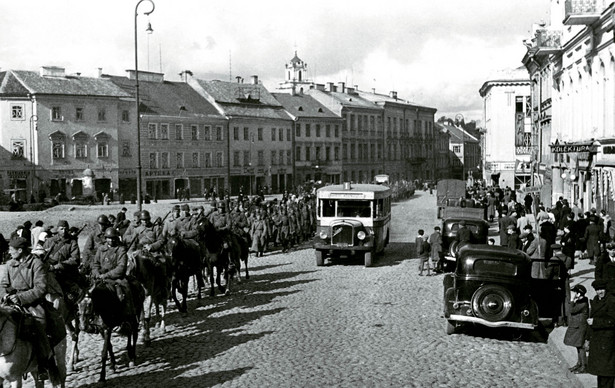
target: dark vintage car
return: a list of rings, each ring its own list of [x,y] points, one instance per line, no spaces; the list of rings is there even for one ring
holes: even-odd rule
[[[499,246],[469,244],[461,248],[458,253],[457,265],[454,273],[446,274],[443,279],[444,291],[444,316],[447,320],[446,333],[451,334],[464,325],[478,325],[533,330],[540,324],[539,318],[557,319],[561,315],[564,298],[565,267],[560,261],[532,259],[522,251]],[[534,271],[538,266],[544,266],[542,271]]]
[[[457,240],[457,233],[459,229],[459,223],[464,220],[467,228],[471,231],[471,238],[470,243],[477,244],[486,244],[488,239],[489,223],[482,219],[476,218],[453,217],[455,218],[445,218],[442,223],[442,245],[445,261],[444,269],[448,272],[453,271],[455,267],[456,258],[459,247],[459,243]]]

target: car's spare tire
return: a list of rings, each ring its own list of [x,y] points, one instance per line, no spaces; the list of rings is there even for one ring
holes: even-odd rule
[[[475,314],[478,317],[492,322],[501,321],[507,319],[513,309],[514,300],[509,290],[501,286],[492,284],[483,286],[476,290],[472,298],[472,307]]]
[[[453,240],[449,246],[449,256],[454,257],[456,258],[460,247],[459,241],[455,241],[457,240],[454,241]]]

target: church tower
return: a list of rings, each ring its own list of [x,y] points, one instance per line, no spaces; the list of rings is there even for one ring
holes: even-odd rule
[[[308,90],[313,83],[307,79],[307,64],[300,59],[295,50],[294,56],[285,66],[285,81],[280,84],[278,91],[286,93],[297,94],[303,93],[304,91]]]

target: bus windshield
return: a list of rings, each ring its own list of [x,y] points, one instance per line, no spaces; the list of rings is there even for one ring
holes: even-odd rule
[[[350,201],[346,200],[322,200],[322,213],[324,217],[371,217],[372,213],[371,200],[354,200]],[[335,214],[335,203],[337,203],[337,214]]]

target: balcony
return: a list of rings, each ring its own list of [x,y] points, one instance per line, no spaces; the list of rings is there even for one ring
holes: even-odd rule
[[[537,50],[535,54],[537,56],[546,56],[558,53],[561,49],[561,42],[562,32],[561,30],[547,29],[540,29],[536,31],[536,46]]]
[[[603,0],[566,0],[565,5],[565,12],[564,25],[589,25],[598,20],[602,11],[601,6]]]

